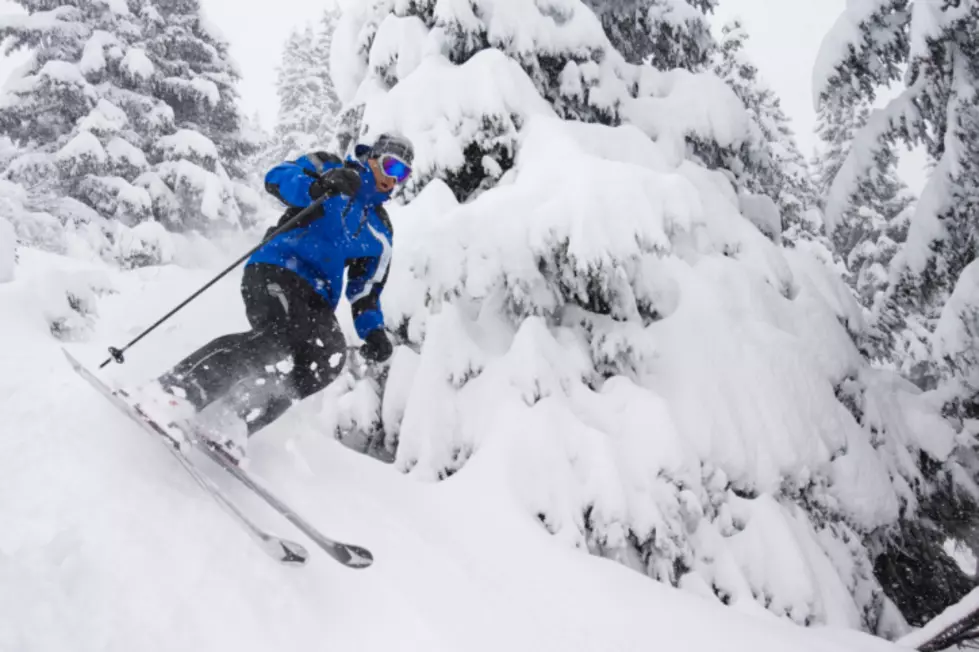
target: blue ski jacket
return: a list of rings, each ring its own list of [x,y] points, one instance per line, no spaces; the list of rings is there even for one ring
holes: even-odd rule
[[[344,161],[331,154],[316,152],[275,166],[265,176],[265,189],[289,207],[279,222],[283,224],[313,202],[309,195],[309,188],[319,175],[331,169],[345,166],[358,172],[361,179],[360,189],[354,197],[340,196],[330,197],[298,225],[268,241],[249,258],[246,264],[265,263],[287,268],[305,280],[336,309],[341,295],[344,271],[347,270],[346,295],[351,305],[356,330],[361,339],[385,324],[379,298],[387,279],[391,263],[393,230],[388,216],[382,205],[391,195],[377,190],[371,168],[352,157]]]

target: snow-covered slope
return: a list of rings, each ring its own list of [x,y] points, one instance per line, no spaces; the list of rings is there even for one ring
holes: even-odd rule
[[[173,267],[117,272],[23,249],[14,282],[0,285],[0,416],[0,650],[34,651],[279,650],[592,650],[600,652],[659,649],[702,651],[864,651],[897,649],[871,637],[840,630],[798,628],[768,614],[748,615],[654,581],[620,565],[567,548],[541,528],[497,470],[491,449],[479,455],[448,481],[431,485],[343,447],[317,426],[320,405],[312,401],[261,434],[252,447],[253,469],[325,532],[372,547],[378,561],[369,571],[350,571],[317,554],[306,569],[283,568],[270,561],[233,525],[163,450],[70,371],[48,329],[68,291],[83,301],[74,302],[95,313],[62,324],[83,339],[66,346],[84,361],[97,366],[108,344],[123,342],[207,278],[207,273]],[[104,375],[114,382],[142,381],[212,334],[244,326],[234,278],[228,278],[132,352],[125,367],[111,366]],[[261,521],[284,534],[289,529],[271,516]]]

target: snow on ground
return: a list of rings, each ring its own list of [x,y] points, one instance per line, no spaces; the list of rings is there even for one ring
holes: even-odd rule
[[[306,569],[282,568],[263,555],[158,445],[71,372],[53,338],[39,296],[57,297],[54,275],[90,288],[91,331],[66,347],[93,368],[104,358],[106,345],[123,343],[206,280],[211,272],[169,266],[125,272],[22,249],[15,280],[0,286],[0,369],[0,524],[0,649],[30,652],[44,650],[306,650],[569,650],[616,651],[662,649],[700,651],[865,651],[898,649],[880,640],[843,630],[798,628],[768,614],[746,615],[699,596],[662,585],[620,565],[567,548],[544,531],[523,506],[487,450],[445,483],[428,484],[345,448],[317,427],[315,398],[252,441],[252,469],[326,533],[370,547],[378,560],[370,570],[347,570],[316,553]],[[245,326],[233,274],[131,352],[126,366],[111,365],[103,375],[114,383],[142,381],[213,335]],[[298,536],[282,522],[256,507],[261,522],[283,535]],[[225,483],[238,497],[247,498],[236,486]]]

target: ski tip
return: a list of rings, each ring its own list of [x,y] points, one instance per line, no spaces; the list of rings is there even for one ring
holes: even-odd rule
[[[278,543],[281,548],[279,560],[285,565],[294,566],[303,566],[308,560],[309,555],[307,550],[301,545],[295,542],[284,540],[279,540]]]
[[[370,567],[374,560],[372,553],[366,549],[355,545],[345,544],[342,548],[342,554],[338,556],[338,560],[346,566],[355,569],[362,569]]]

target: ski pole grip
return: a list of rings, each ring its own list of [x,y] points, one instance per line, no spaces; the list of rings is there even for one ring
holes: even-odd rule
[[[125,362],[124,358],[123,351],[115,347],[109,347],[108,351],[110,352],[111,358],[105,360],[100,366],[100,368],[103,368],[109,364],[114,359],[118,364],[122,364]]]

